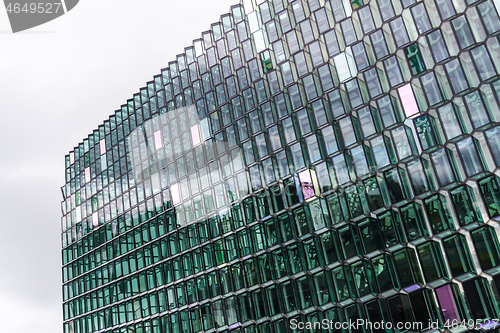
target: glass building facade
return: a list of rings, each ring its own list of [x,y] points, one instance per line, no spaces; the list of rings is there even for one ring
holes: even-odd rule
[[[64,333],[104,332],[125,333],[237,332],[242,333],[323,332],[378,332],[377,328],[344,328],[334,324],[362,319],[370,322],[423,323],[419,329],[393,328],[387,332],[413,331],[446,328],[447,323],[500,318],[500,33],[499,2],[491,0],[249,0],[235,6],[125,104],[66,156],[66,183],[62,188],[62,232]],[[323,323],[326,318],[329,327],[302,328],[291,323]],[[460,326],[456,331],[471,331],[471,327]]]

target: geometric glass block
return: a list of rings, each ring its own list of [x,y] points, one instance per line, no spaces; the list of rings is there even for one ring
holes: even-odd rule
[[[409,117],[419,112],[419,109],[412,89],[411,84],[406,84],[406,85],[399,88],[398,91],[405,113],[406,117]]]
[[[417,43],[415,43],[410,45],[405,48],[405,52],[409,62],[411,70],[413,75],[417,75],[425,70],[425,65]]]

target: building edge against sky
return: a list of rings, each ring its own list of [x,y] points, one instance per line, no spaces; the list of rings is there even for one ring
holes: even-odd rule
[[[123,333],[218,332],[259,333],[300,331],[290,323],[331,321],[325,332],[343,331],[335,323],[362,320],[403,325],[400,330],[427,330],[436,320],[441,331],[452,323],[500,318],[500,40],[499,4],[495,1],[407,0],[273,0],[250,0],[234,7],[198,39],[66,156],[66,185],[62,187],[63,303],[64,333],[103,332]],[[495,329],[495,323],[486,323],[482,330]]]

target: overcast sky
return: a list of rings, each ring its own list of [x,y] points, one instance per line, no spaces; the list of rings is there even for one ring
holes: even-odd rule
[[[72,11],[53,21],[21,33],[12,34],[6,12],[0,8],[0,222],[2,227],[0,233],[0,332],[19,333],[53,333],[62,332],[60,205],[62,199],[60,188],[64,183],[64,156],[157,74],[171,61],[205,31],[239,0],[144,0],[140,1],[96,0],[82,0]]]

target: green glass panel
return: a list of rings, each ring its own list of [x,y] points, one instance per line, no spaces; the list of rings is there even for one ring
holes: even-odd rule
[[[214,243],[215,257],[216,266],[220,265],[226,262],[226,258],[225,253],[223,246],[222,241],[218,241]]]
[[[355,9],[359,8],[359,7],[363,6],[363,4],[362,0],[351,0],[352,8]]]
[[[344,212],[344,211],[341,204],[341,199],[344,197],[339,197],[338,193],[334,193],[326,197],[329,210],[329,215],[331,218],[332,225],[334,225],[344,220],[349,216],[345,217]]]
[[[231,207],[232,222],[235,229],[240,227],[244,225],[244,221],[241,208],[243,207],[239,204],[236,204]]]
[[[399,215],[394,211],[389,211],[377,216],[380,226],[380,230],[384,241],[385,247],[389,247],[406,241],[405,233],[404,233],[402,224]]]
[[[422,208],[420,204],[412,204],[406,205],[401,208],[401,218],[405,226],[407,235],[409,240],[414,240],[420,237],[424,236],[428,236],[428,231],[425,226]]]
[[[333,263],[339,260],[339,253],[338,240],[335,231],[327,231],[319,236],[320,240],[321,248],[324,260],[326,265]]]
[[[424,276],[427,283],[429,283],[433,281],[443,277],[447,277],[447,271],[445,267],[441,248],[439,245],[439,243],[431,241],[420,245],[417,248],[418,255],[422,266]]]
[[[287,267],[288,262],[285,258],[283,252],[285,250],[279,249],[272,252],[273,271],[275,276],[275,279],[278,279],[287,275]]]
[[[368,204],[370,211],[374,211],[381,208],[385,205],[381,190],[378,184],[376,177],[372,177],[364,181],[366,196]]]
[[[239,319],[240,318],[243,322],[250,319],[254,317],[251,305],[251,300],[247,292],[239,295],[237,299],[238,301],[237,306]]]
[[[290,265],[290,271],[292,275],[297,273],[305,269],[306,267],[305,268],[306,263],[301,260],[304,256],[304,252],[301,244],[299,243],[292,245],[287,247],[287,250],[288,258]]]
[[[371,293],[376,293],[376,286],[374,283],[374,271],[372,271],[371,262],[364,260],[363,260],[351,265],[352,274],[358,297],[362,297],[367,295]]]
[[[268,199],[267,201],[269,195],[265,193],[259,193],[256,197],[258,212],[261,219],[265,217],[270,215],[269,203]]]
[[[363,214],[363,207],[361,198],[358,192],[358,187],[356,186],[351,186],[345,189],[345,197],[348,208],[348,210],[352,218],[354,218],[362,214]],[[360,186],[360,189],[363,190],[363,186]],[[363,197],[364,199],[364,194]]]
[[[436,141],[433,129],[432,130],[431,124],[429,119],[429,115],[426,114],[421,116],[414,119],[414,122],[423,150],[426,150],[436,145]]]
[[[499,265],[500,263],[500,257],[498,240],[493,228],[489,226],[482,227],[483,228],[476,230],[471,233],[473,242],[475,247],[477,256],[483,270],[486,270]]]
[[[359,223],[358,226],[360,234],[361,241],[363,246],[364,253],[369,253],[376,250],[382,250],[384,247],[382,238],[378,224],[376,219],[370,218],[366,220]]]
[[[282,239],[284,243],[285,242],[294,238],[297,232],[296,231],[295,223],[293,221],[290,214],[286,213],[285,214],[279,215],[278,218],[278,222],[280,227]]]
[[[329,280],[329,275],[322,271],[312,276],[313,288],[315,295],[315,302],[317,306],[320,306],[331,301],[331,283]]]
[[[264,71],[266,73],[272,70],[273,68],[273,64],[271,59],[271,55],[269,50],[267,50],[265,51],[260,53],[260,55]]]
[[[278,212],[285,208],[281,189],[279,185],[272,187],[271,190],[271,199],[274,212]]]
[[[252,245],[249,236],[248,230],[245,229],[237,233],[238,244],[238,248],[241,256],[244,256],[249,254],[253,252]]]
[[[463,286],[469,307],[469,312],[472,318],[477,321],[482,319],[484,320],[493,317],[498,316],[498,307],[496,301],[493,297],[493,294],[490,285],[486,279],[482,277],[477,277],[477,278],[467,281],[463,285]]]
[[[257,260],[258,260],[258,272],[260,276],[260,280],[264,283],[271,280],[272,278],[272,268],[271,257],[269,253],[264,253],[259,256]]]
[[[454,208],[458,218],[458,222],[463,226],[471,223],[477,221],[483,221],[479,212],[476,199],[472,189],[469,186],[465,185],[457,188],[451,191],[451,196]]]
[[[441,195],[435,195],[425,200],[425,206],[433,232],[434,233],[438,233],[443,230],[450,229],[454,227],[453,220],[448,208],[447,202],[445,197]]]
[[[371,261],[373,268],[373,272],[380,292],[384,292],[393,288],[399,289],[399,285],[393,259],[391,255],[386,254],[375,257]]]
[[[207,284],[206,276],[204,275],[200,276],[196,279],[196,285],[198,289],[198,294],[200,302],[201,301],[209,297],[209,290]]]
[[[364,315],[362,310],[362,306],[361,303],[356,303],[350,305],[345,308],[344,309],[345,316],[347,321],[350,322],[354,322],[359,319],[365,321]]]
[[[235,235],[230,235],[224,239],[224,241],[228,257],[228,261],[231,261],[238,257],[237,248],[235,237]]]
[[[294,218],[296,226],[298,231],[298,235],[301,236],[305,235],[312,231],[311,228],[311,224],[309,220],[309,214],[304,211],[306,210],[302,207],[295,210],[294,211]]]
[[[396,203],[404,200],[409,190],[409,186],[405,186],[406,184],[402,182],[402,180],[398,172],[398,169],[392,169],[384,172],[386,182],[389,192],[389,197],[392,203]]]
[[[452,275],[455,277],[464,273],[469,272],[474,270],[470,253],[467,244],[466,240],[464,235],[458,234],[451,237],[445,239],[443,243],[445,248],[445,252],[447,256],[451,271]]]
[[[344,301],[349,298],[355,298],[354,293],[354,289],[352,276],[349,270],[346,266],[339,266],[331,271],[334,287],[335,292],[336,290],[337,301],[340,302]]]
[[[359,238],[356,226],[351,224],[339,229],[339,234],[342,246],[344,257],[346,260],[361,253],[360,249]]]
[[[499,179],[495,175],[490,177],[486,178],[479,181],[482,196],[488,210],[488,213],[491,219],[500,215],[500,192]]]
[[[385,301],[384,301],[380,299],[375,299],[368,302],[364,305],[367,316],[367,320],[372,323],[376,323],[380,322],[381,323],[382,321],[386,322],[390,320]]]
[[[264,234],[265,240],[267,243],[269,247],[276,245],[279,241],[279,233],[280,233],[279,229],[277,225],[277,219],[273,217],[273,218],[263,221]]]
[[[296,291],[294,287],[293,281],[288,281],[282,284],[281,285],[281,292],[284,308],[287,312],[289,312],[297,309],[297,299],[295,295]]]
[[[394,254],[395,263],[401,284],[401,288],[406,288],[414,285],[415,284],[423,284],[423,281],[420,269],[418,264],[416,255],[413,249],[407,248],[399,251]]]
[[[408,171],[412,185],[415,195],[419,195],[431,189],[431,187],[428,180],[421,161],[418,159],[413,161],[412,161],[407,164]]]
[[[306,258],[307,264],[307,269],[310,270],[314,269],[314,268],[324,264],[323,257],[322,259],[321,252],[317,247],[317,240],[315,237],[304,242],[304,253]]]
[[[392,318],[392,322],[395,325],[402,325],[411,323],[415,322],[408,295],[404,294],[400,294],[392,297],[387,300],[388,308],[390,314]]]
[[[332,321],[335,323],[339,322],[343,322],[343,315],[340,307],[337,307],[329,309],[325,311],[324,312],[324,316],[326,320]],[[340,328],[339,330],[334,330],[331,332],[341,332]]]
[[[203,247],[203,262],[204,260],[205,269],[208,269],[214,266],[214,253],[213,249],[212,244],[209,244]]]
[[[494,128],[485,132],[486,136],[488,140],[491,152],[494,159],[495,163],[496,166],[500,166],[500,126],[498,126]]]
[[[425,70],[425,65],[417,43],[413,43],[415,44],[410,45],[405,48],[405,52],[409,62],[413,75],[417,75]]]
[[[90,165],[90,157],[89,153],[86,153],[84,156],[84,165],[85,167],[89,167]]]
[[[289,178],[284,181],[284,187],[285,189],[288,206],[292,206],[300,202],[300,201],[297,189],[295,182],[293,178]]]

